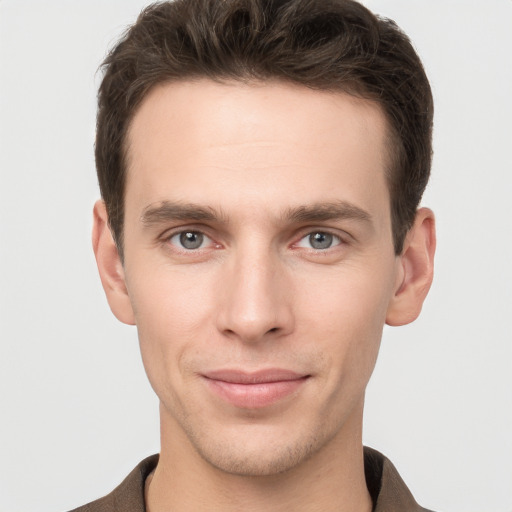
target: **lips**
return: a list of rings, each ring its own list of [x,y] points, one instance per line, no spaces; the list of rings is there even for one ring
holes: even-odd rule
[[[268,369],[255,372],[248,372],[228,369],[209,372],[203,375],[210,390],[223,400],[236,407],[248,409],[255,409],[265,407],[280,401],[298,391],[309,377],[289,370],[281,369]]]

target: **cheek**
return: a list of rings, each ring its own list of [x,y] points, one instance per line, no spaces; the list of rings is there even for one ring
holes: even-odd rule
[[[138,277],[131,280],[132,272],[127,272],[127,280],[128,288],[139,330],[152,331],[157,341],[162,335],[166,338],[185,335],[188,330],[194,330],[203,323],[204,317],[210,314],[212,280],[208,272],[188,268],[182,269],[178,266],[157,263],[152,265],[145,265],[144,269],[132,273]]]
[[[198,340],[209,339],[208,332],[212,313],[207,296],[208,285],[204,280],[204,276],[193,275],[165,266],[160,267],[156,266],[132,274],[145,277],[131,280],[127,272],[127,283],[135,316],[143,362],[149,379],[156,392],[159,396],[168,381],[177,382],[181,377],[180,370],[182,366],[180,363],[185,353],[201,349],[195,345]]]
[[[332,328],[342,333],[348,330],[363,331],[370,331],[381,330],[384,324],[389,301],[393,292],[393,269],[391,265],[384,271],[371,271],[371,265],[358,264],[335,269],[328,273],[317,272],[302,276],[301,282],[296,284],[294,291],[295,296],[300,297],[302,313],[310,316],[310,321],[316,319],[327,329]]]
[[[362,286],[360,281],[357,286],[349,286],[347,282],[343,283],[339,281],[328,293],[320,293],[309,297],[309,322],[302,325],[309,330],[306,338],[314,342],[316,350],[320,350],[325,361],[325,370],[321,375],[320,390],[325,399],[318,402],[319,414],[325,423],[335,428],[344,423],[356,408],[363,405],[365,391],[376,362],[380,345],[386,310],[382,296],[372,293],[372,286]]]
[[[309,331],[308,338],[317,340],[323,351],[331,360],[331,373],[342,378],[348,375],[355,376],[351,382],[365,381],[369,378],[375,363],[379,347],[389,299],[392,292],[392,279],[387,277],[393,273],[384,274],[354,267],[341,270],[323,282],[313,277],[307,289],[309,293],[301,295],[300,320],[303,329]]]

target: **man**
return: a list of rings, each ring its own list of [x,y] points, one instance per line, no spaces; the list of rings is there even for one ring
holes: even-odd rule
[[[102,282],[113,313],[121,322],[137,325],[145,370],[160,401],[161,453],[142,462],[113,493],[77,511],[230,511],[234,510],[353,511],[422,511],[390,462],[378,452],[362,447],[362,420],[365,389],[375,363],[384,324],[403,325],[417,318],[432,280],[435,233],[433,212],[418,205],[429,176],[431,158],[432,96],[422,65],[405,35],[390,21],[377,18],[357,2],[346,0],[179,0],[148,7],[107,59],[99,95],[96,158],[102,198],[94,207],[93,245]]]

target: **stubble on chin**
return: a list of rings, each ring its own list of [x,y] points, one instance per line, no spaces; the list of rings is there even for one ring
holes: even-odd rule
[[[294,430],[293,425],[289,427],[288,433],[284,434],[282,430],[277,434],[271,427],[253,426],[253,428],[243,428],[245,434],[236,436],[218,435],[210,430],[206,424],[198,428],[187,428],[191,425],[182,425],[183,429],[191,448],[197,453],[202,461],[206,462],[209,466],[228,474],[246,477],[262,477],[283,474],[300,466],[326,447],[332,439],[336,436],[338,429],[325,424],[323,429],[314,428],[303,424]]]
[[[277,447],[262,446],[260,450],[253,449],[247,450],[242,447],[240,448],[230,443],[209,444],[205,446],[195,444],[196,451],[205,462],[217,469],[228,474],[247,477],[265,477],[284,473],[298,466],[312,456],[318,449],[321,443],[319,439],[314,438],[293,443],[283,444]]]

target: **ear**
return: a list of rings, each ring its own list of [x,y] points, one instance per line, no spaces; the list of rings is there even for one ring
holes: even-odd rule
[[[93,225],[92,238],[93,248],[101,280],[108,302],[113,313],[121,322],[135,326],[135,319],[131,303],[126,286],[124,268],[118,250],[111,233],[108,223],[108,217],[104,201],[99,200],[94,204],[93,215]]]
[[[414,321],[419,315],[433,279],[433,265],[436,242],[435,227],[435,220],[433,212],[427,208],[420,208],[416,214],[415,221],[406,238],[402,253],[399,258],[399,271],[396,289],[388,308],[386,319],[386,323],[393,326],[404,325]]]

